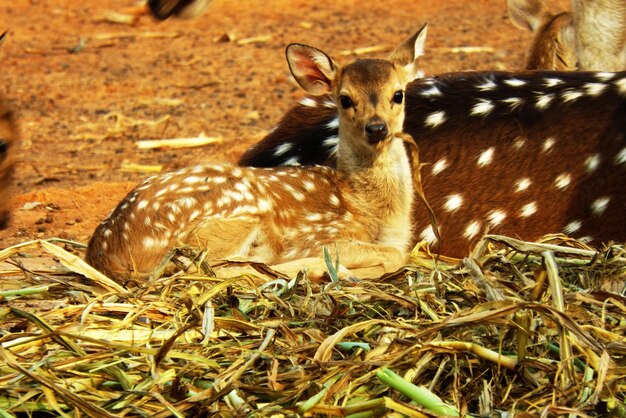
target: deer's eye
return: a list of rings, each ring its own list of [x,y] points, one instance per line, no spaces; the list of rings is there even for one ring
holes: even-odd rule
[[[341,95],[339,99],[340,99],[340,102],[343,109],[347,109],[354,106],[354,104],[351,98],[345,95]]]
[[[393,96],[393,102],[397,104],[402,104],[404,95],[405,94],[401,91],[396,91]]]

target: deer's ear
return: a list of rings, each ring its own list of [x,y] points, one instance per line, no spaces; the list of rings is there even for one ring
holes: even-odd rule
[[[541,27],[542,22],[551,16],[546,5],[543,0],[507,0],[507,11],[510,19],[513,25],[521,29],[526,29],[535,32]]]
[[[323,95],[331,92],[332,88],[332,84],[337,72],[337,67],[330,57],[323,52],[315,48],[300,44],[290,44],[286,50],[286,55],[290,70],[295,79],[302,88],[312,95]]]
[[[389,60],[401,66],[405,67],[411,78],[417,77],[419,73],[418,60],[424,53],[424,46],[427,35],[427,24],[424,24],[417,32],[403,42],[393,51],[389,57]]]

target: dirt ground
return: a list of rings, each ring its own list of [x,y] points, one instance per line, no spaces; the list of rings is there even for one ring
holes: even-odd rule
[[[319,46],[335,58],[348,50],[381,45],[390,48],[428,21],[427,53],[421,63],[427,74],[461,70],[520,69],[531,35],[512,26],[507,18],[504,0],[395,0],[371,2],[352,0],[214,0],[206,14],[195,20],[157,22],[148,15],[138,16],[133,24],[112,22],[111,12],[127,13],[137,4],[130,0],[54,0],[15,0],[0,3],[0,31],[7,29],[11,32],[2,49],[0,61],[0,92],[17,112],[22,136],[22,149],[16,175],[16,194],[12,201],[13,217],[10,228],[0,232],[0,249],[29,239],[57,237],[86,242],[96,225],[133,185],[149,174],[131,169],[133,165],[160,165],[166,170],[204,161],[235,161],[246,148],[260,139],[303,94],[290,79],[283,48],[291,41]],[[195,137],[202,133],[222,138],[222,142],[197,148],[140,150],[135,143],[139,140],[163,138]],[[454,47],[478,47],[473,51],[457,52]],[[564,8],[563,0],[554,9]]]

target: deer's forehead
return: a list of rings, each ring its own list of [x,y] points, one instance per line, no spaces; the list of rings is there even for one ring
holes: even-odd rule
[[[364,59],[362,60],[357,60],[352,63],[345,66],[342,72],[341,78],[340,89],[347,90],[354,90],[362,92],[366,94],[388,88],[392,89],[397,87],[396,84],[402,84],[401,75],[396,67],[390,62],[385,60],[371,59]]]

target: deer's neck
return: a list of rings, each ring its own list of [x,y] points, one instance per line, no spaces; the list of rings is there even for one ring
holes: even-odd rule
[[[364,212],[378,223],[376,238],[379,243],[405,249],[410,240],[411,232],[411,217],[413,202],[413,185],[411,171],[411,165],[402,141],[398,138],[393,138],[386,148],[367,159],[358,156],[348,149],[342,149],[340,141],[337,158],[337,170],[347,186],[349,196],[346,196],[351,202],[353,208]]]

